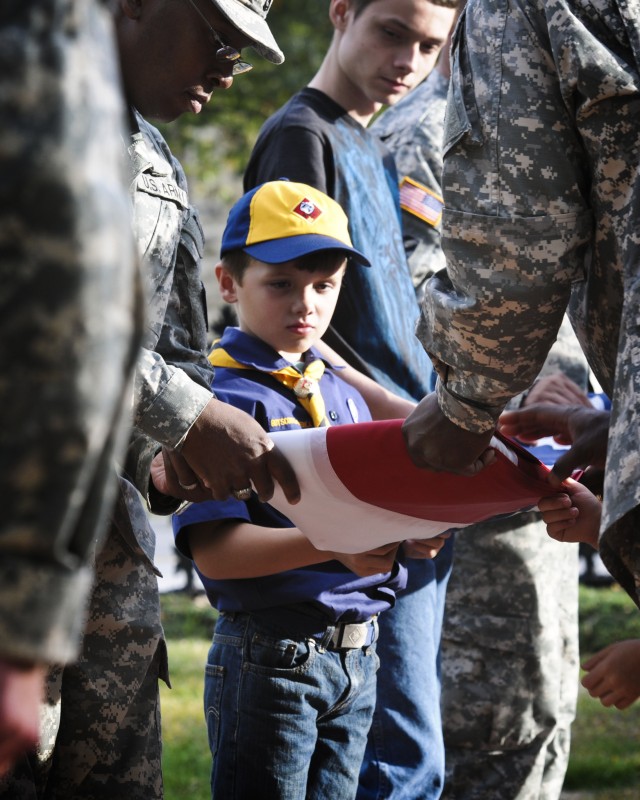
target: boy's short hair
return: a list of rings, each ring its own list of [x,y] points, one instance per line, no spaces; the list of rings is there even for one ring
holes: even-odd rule
[[[343,251],[330,249],[312,252],[298,258],[295,264],[297,269],[312,273],[318,271],[336,271],[347,258]],[[242,285],[243,280],[246,269],[251,265],[252,257],[243,250],[228,251],[221,259],[221,262],[238,284]]]
[[[220,255],[228,267],[230,262],[239,262],[240,273],[247,267],[240,256],[228,256],[238,250],[249,256],[265,263],[275,264],[305,258],[312,254],[334,252],[336,258],[348,258],[364,266],[370,266],[368,259],[359,251],[353,247],[349,234],[347,217],[338,203],[327,195],[311,186],[282,179],[261,184],[245,194],[231,209],[222,238]]]
[[[355,17],[357,17],[363,12],[365,8],[376,0],[349,0],[350,1],[355,10]],[[427,0],[434,5],[449,8],[457,8],[461,5],[461,0]]]

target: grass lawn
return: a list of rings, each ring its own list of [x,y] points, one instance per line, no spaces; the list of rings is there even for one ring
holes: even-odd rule
[[[577,718],[572,730],[572,745],[570,762],[564,786],[570,797],[603,800],[636,800],[640,797],[640,704],[635,704],[623,712],[613,709],[606,709],[581,687],[580,691]]]
[[[165,800],[209,800],[209,753],[202,709],[202,687],[204,666],[214,623],[213,611],[202,597],[194,599],[182,594],[162,595],[163,617],[169,645],[169,658],[173,689],[161,688],[163,724]],[[640,796],[640,701],[624,712],[604,708],[581,688],[576,722],[573,727],[571,757],[562,800],[638,800]],[[609,643],[627,638],[640,638],[640,613],[623,591],[616,587],[609,589],[580,588],[580,629],[581,651],[584,659]]]
[[[168,641],[170,670],[172,686],[170,690],[161,682],[161,701],[163,736],[163,768],[165,787],[165,800],[210,800],[209,779],[210,757],[203,714],[202,695],[204,668],[214,625],[214,613],[205,598],[199,596],[194,599],[182,594],[162,595],[163,622]]]
[[[640,796],[640,700],[624,711],[605,708],[580,686],[577,717],[572,729],[571,758],[565,782],[567,800],[638,800]],[[580,589],[580,646],[583,661],[609,643],[630,638],[640,638],[640,613],[624,591],[615,585],[612,589]]]
[[[169,690],[161,683],[161,693],[163,736],[163,767],[165,787],[165,800],[210,800],[209,781],[210,757],[202,707],[202,688],[204,669],[209,643],[201,638],[169,639],[169,653],[173,688]]]

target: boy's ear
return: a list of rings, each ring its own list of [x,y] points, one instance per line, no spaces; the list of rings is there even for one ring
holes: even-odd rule
[[[349,0],[331,0],[329,12],[329,16],[334,28],[343,32],[347,25],[347,16],[351,6]]]
[[[221,296],[224,301],[231,304],[237,302],[236,281],[222,262],[219,262],[215,268],[215,273],[218,283],[219,291]]]

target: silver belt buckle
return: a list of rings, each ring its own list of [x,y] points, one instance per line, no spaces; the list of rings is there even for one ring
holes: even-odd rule
[[[340,646],[355,649],[364,646],[367,636],[369,625],[369,623],[353,623],[351,624],[345,624],[341,636]]]
[[[375,618],[363,623],[344,623],[336,627],[331,639],[331,645],[337,649],[358,649],[368,644],[372,644],[377,638],[377,622]],[[374,629],[374,635],[371,641],[367,643],[368,634],[373,625]]]

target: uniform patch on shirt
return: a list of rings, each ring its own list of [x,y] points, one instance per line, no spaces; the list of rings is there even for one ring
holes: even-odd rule
[[[293,210],[294,213],[307,220],[316,220],[323,212],[314,202],[306,198],[304,198]]]
[[[415,216],[434,227],[440,223],[444,202],[442,197],[438,195],[422,184],[406,176],[402,180],[399,187],[400,205],[403,210]]]
[[[176,184],[176,182],[170,179],[146,173],[140,173],[136,179],[136,189],[145,193],[159,197],[173,202],[184,208],[189,206],[187,193]]]
[[[276,428],[292,425],[298,427],[302,427],[299,421],[292,417],[285,417],[279,418],[270,419],[270,427],[273,429],[278,429]]]

